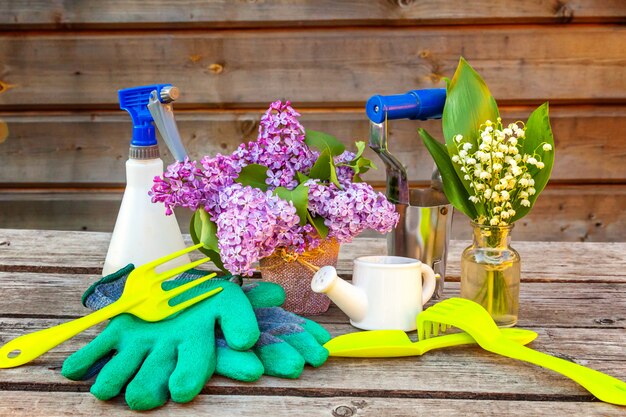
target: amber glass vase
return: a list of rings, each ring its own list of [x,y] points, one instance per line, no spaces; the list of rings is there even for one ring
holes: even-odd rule
[[[511,327],[517,323],[519,310],[520,262],[520,257],[517,251],[510,246],[510,235],[514,225],[502,226],[494,226],[482,225],[472,222],[473,234],[473,243],[463,251],[461,262],[461,297],[472,300],[482,305],[491,315],[498,326],[503,327]]]

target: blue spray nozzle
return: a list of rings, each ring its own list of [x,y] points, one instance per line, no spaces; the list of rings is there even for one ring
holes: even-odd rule
[[[147,106],[149,102],[150,93],[155,90],[157,91],[157,96],[163,101],[164,94],[162,94],[162,90],[170,88],[172,84],[155,84],[153,85],[141,86],[124,89],[118,91],[118,95],[121,109],[126,111],[130,114],[133,124],[133,133],[131,143],[134,146],[150,146],[157,145],[155,130],[153,123],[153,118]]]
[[[404,94],[383,96],[377,95],[370,97],[366,104],[366,113],[370,120],[375,123],[382,123],[386,120],[409,119],[419,119],[421,120],[441,118],[446,98],[446,88],[433,89],[413,90]]]

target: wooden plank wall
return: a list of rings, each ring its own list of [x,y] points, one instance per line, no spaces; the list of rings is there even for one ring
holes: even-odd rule
[[[626,241],[626,39],[626,1],[622,0],[348,0],[272,0],[152,0],[84,0],[80,1],[8,0],[0,1],[0,227],[112,231],[123,187],[124,169],[131,126],[128,116],[117,109],[117,88],[160,82],[171,82],[182,90],[182,98],[176,105],[179,128],[192,156],[232,151],[239,142],[255,138],[258,118],[270,101],[289,98],[302,113],[304,126],[333,133],[348,143],[356,139],[367,140],[368,124],[362,108],[369,95],[399,93],[410,89],[444,87],[443,77],[452,75],[460,54],[466,57],[486,79],[507,120],[525,119],[534,107],[549,99],[558,155],[551,182],[532,213],[517,225],[517,240]],[[441,137],[440,124],[402,121],[391,124],[391,147],[407,166],[411,179],[417,187],[429,178],[432,163],[415,131],[420,124]],[[456,216],[454,237],[467,237],[466,219]],[[383,186],[384,173],[378,170],[366,178],[375,185]],[[179,213],[179,219],[185,230],[189,213]],[[164,159],[170,163],[172,157],[164,150]]]

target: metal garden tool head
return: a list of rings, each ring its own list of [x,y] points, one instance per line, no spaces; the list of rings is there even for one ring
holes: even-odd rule
[[[423,189],[409,189],[406,167],[388,150],[387,137],[387,121],[400,119],[421,120],[441,118],[446,96],[446,89],[426,89],[424,90],[412,90],[405,94],[385,96],[376,95],[371,97],[366,104],[366,112],[370,120],[370,134],[369,145],[379,156],[385,165],[386,170],[387,198],[395,204],[400,217],[398,225],[388,238],[388,254],[416,258],[429,265],[440,275],[435,293],[435,298],[442,295],[452,216],[452,207],[443,192],[442,180],[436,166],[433,170],[430,187]]]

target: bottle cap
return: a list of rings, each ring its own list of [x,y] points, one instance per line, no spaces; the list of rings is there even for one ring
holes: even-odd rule
[[[137,146],[131,145],[129,152],[129,159],[137,159],[141,160],[154,159],[159,158],[160,154],[158,145],[144,146]]]
[[[121,109],[126,111],[130,114],[133,124],[133,131],[131,145],[135,147],[148,146],[153,146],[157,145],[155,130],[153,123],[153,119],[147,107],[151,92],[156,90],[160,101],[165,102],[164,100],[172,101],[178,94],[178,89],[170,84],[156,84],[154,85],[140,86],[119,90],[118,95]]]

